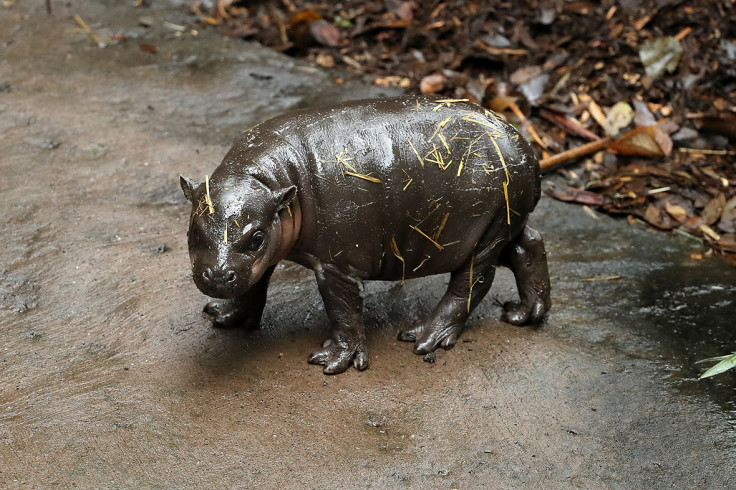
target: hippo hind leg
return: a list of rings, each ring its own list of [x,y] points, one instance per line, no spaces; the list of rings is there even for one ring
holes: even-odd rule
[[[214,317],[212,323],[214,328],[230,328],[241,327],[253,330],[259,326],[266,303],[268,283],[275,267],[270,267],[264,274],[258,282],[244,294],[235,298],[212,300],[205,305],[204,312]]]
[[[515,277],[520,297],[520,302],[508,302],[504,304],[504,312],[501,320],[517,325],[532,324],[540,323],[551,305],[550,296],[550,283],[544,243],[539,232],[527,225],[503,250],[500,257],[500,264],[510,269]]]
[[[455,345],[469,315],[487,294],[491,286],[495,275],[494,260],[498,255],[493,249],[493,245],[482,249],[477,249],[471,260],[452,273],[448,288],[444,295],[429,317],[416,323],[412,328],[399,332],[398,339],[402,341],[415,342],[414,353],[421,354],[432,352],[439,347],[449,349]]]

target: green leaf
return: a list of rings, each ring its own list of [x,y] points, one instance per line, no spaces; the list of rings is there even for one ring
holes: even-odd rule
[[[736,355],[736,353],[733,354],[715,357],[699,360],[694,363],[698,364],[710,362],[716,362],[721,361],[730,357],[734,355]]]
[[[710,377],[724,372],[732,368],[736,367],[736,353],[727,356],[723,356],[724,358],[717,364],[709,369],[701,375],[699,379]],[[720,359],[718,358],[712,358],[715,359]]]

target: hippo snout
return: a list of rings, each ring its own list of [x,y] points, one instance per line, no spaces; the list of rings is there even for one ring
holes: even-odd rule
[[[232,298],[242,292],[241,275],[232,269],[214,269],[207,266],[199,275],[194,277],[196,285],[205,294],[212,297],[223,298]]]
[[[202,275],[204,280],[208,283],[214,284],[229,283],[235,283],[237,279],[237,274],[234,270],[218,271],[214,271],[210,268],[206,268]]]

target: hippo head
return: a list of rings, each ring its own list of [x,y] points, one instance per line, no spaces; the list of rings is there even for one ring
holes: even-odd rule
[[[200,184],[180,175],[180,183],[185,196],[192,202],[192,211],[188,236],[188,244],[194,282],[205,295],[218,298],[233,298],[243,294],[256,284],[267,269],[281,258],[278,253],[282,251],[282,231],[280,213],[288,207],[296,195],[297,188],[292,186],[274,192],[252,176],[209,180],[206,184]]]

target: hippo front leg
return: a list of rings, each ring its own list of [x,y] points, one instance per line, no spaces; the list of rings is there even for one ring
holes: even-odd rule
[[[519,325],[540,323],[551,305],[550,294],[550,282],[544,244],[539,232],[527,225],[520,234],[505,247],[500,257],[500,263],[510,269],[515,277],[520,298],[520,302],[508,302],[504,304],[503,320],[512,324]]]
[[[412,328],[399,332],[398,339],[402,341],[415,342],[414,352],[418,354],[424,354],[435,351],[439,347],[449,349],[455,345],[468,317],[489,291],[495,276],[495,271],[491,257],[493,251],[491,247],[484,250],[476,250],[476,254],[461,268],[453,272],[446,292],[429,317],[416,323]]]
[[[260,280],[243,295],[230,299],[219,299],[208,302],[204,308],[204,312],[214,317],[212,323],[214,328],[227,328],[242,327],[253,330],[259,326],[266,303],[268,284],[276,266],[272,266],[266,270]]]
[[[331,337],[323,343],[323,348],[310,355],[308,362],[312,364],[324,365],[324,374],[337,374],[345,371],[351,364],[360,371],[368,368],[368,357],[366,347],[366,339],[362,316],[363,301],[362,294],[362,280],[348,275],[332,265],[325,265],[316,271],[319,290],[324,302],[326,312],[330,320],[332,328]]]

